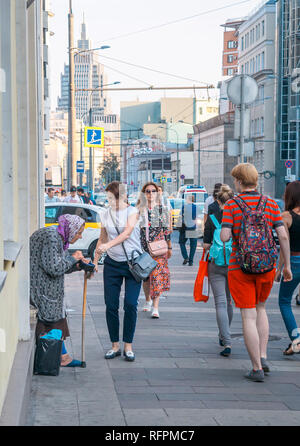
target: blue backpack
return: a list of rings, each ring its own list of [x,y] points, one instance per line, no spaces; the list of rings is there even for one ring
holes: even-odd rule
[[[215,229],[213,238],[213,242],[209,252],[210,256],[209,258],[214,260],[214,263],[219,266],[228,266],[232,250],[232,239],[226,242],[222,242],[220,237],[221,229],[221,225],[215,216],[211,214],[210,217],[216,229]]]

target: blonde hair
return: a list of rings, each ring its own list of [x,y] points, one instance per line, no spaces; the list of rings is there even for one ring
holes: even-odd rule
[[[230,199],[234,197],[234,193],[232,189],[227,184],[223,184],[220,189],[220,190],[217,194],[217,199],[222,205],[224,204]]]
[[[240,163],[233,168],[231,172],[231,175],[237,180],[245,187],[256,187],[258,182],[258,174],[257,170],[253,164],[247,163]]]

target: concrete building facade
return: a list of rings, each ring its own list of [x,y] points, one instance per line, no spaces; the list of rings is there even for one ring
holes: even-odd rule
[[[258,85],[258,96],[255,102],[250,105],[250,138],[255,141],[255,152],[252,161],[256,167],[259,173],[259,191],[268,195],[275,196],[275,121],[274,117],[275,101],[275,42],[276,20],[276,0],[269,0],[252,12],[244,23],[239,27],[239,72],[252,76],[256,81]]]
[[[43,112],[44,87],[43,80],[43,45],[42,32],[43,6],[41,1],[9,0],[2,0],[0,18],[0,69],[1,73],[0,98],[0,184],[1,191],[0,204],[0,425],[15,425],[24,423],[24,410],[30,387],[32,373],[33,335],[30,323],[29,274],[29,236],[44,223]]]
[[[237,157],[229,157],[227,154],[227,141],[233,138],[234,128],[234,112],[229,112],[223,115],[220,115],[209,120],[194,126],[194,172],[195,184],[205,186],[209,193],[211,193],[215,183],[219,182],[228,184],[233,187],[232,179],[230,173],[237,161]]]
[[[300,177],[300,4],[299,0],[279,0],[277,3],[276,61],[277,60],[276,66],[277,76],[275,77],[277,93],[276,114],[276,196],[281,197],[285,189],[287,170],[285,167],[285,161],[290,160],[294,163],[291,172],[299,181]]]

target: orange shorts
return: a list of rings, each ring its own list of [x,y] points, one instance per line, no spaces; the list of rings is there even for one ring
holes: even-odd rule
[[[264,274],[246,274],[239,270],[228,271],[228,280],[230,292],[237,308],[255,308],[258,303],[265,302],[269,296],[273,285],[276,269]]]

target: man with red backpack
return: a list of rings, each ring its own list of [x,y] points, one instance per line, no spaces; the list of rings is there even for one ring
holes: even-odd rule
[[[232,199],[228,200],[224,207],[222,223],[221,239],[224,243],[233,237],[233,246],[229,266],[228,278],[230,291],[236,306],[241,309],[244,339],[253,367],[246,377],[251,380],[257,382],[264,381],[264,373],[271,371],[267,362],[267,346],[269,335],[269,326],[265,306],[266,301],[271,291],[276,273],[277,251],[272,232],[273,227],[276,231],[284,260],[283,276],[285,281],[290,281],[292,277],[290,265],[290,256],[289,239],[284,226],[277,203],[272,199],[257,193],[258,173],[253,164],[243,163],[234,167],[231,173],[234,179],[235,188],[239,195]]]

